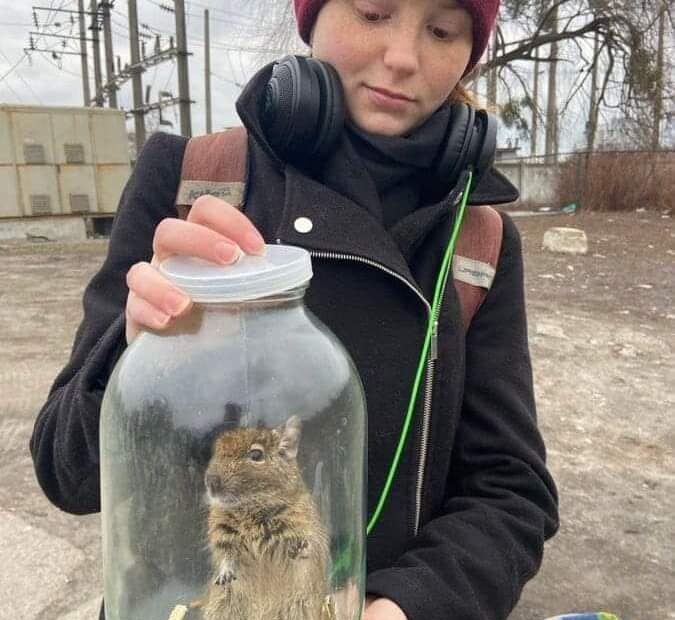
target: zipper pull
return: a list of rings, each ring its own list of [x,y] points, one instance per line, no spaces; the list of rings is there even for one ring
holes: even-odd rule
[[[432,331],[430,349],[430,360],[436,360],[438,355],[438,336],[437,332],[438,328],[438,321],[436,320],[433,324]]]

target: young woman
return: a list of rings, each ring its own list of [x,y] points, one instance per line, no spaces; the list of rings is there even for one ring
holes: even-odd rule
[[[482,56],[497,13],[499,0],[294,0],[299,30],[317,60],[333,65],[343,85],[347,119],[338,145],[318,168],[287,165],[267,140],[257,103],[272,73],[268,66],[253,78],[236,104],[249,136],[249,188],[244,213],[214,197],[198,198],[185,221],[177,218],[175,203],[186,139],[158,133],[147,142],[121,200],[105,262],[84,293],[84,315],[69,363],[59,375],[37,420],[31,446],[38,478],[47,496],[60,508],[78,514],[99,511],[98,422],[102,395],[112,368],[128,343],[144,328],[159,330],[191,310],[191,301],[159,275],[157,264],[172,254],[191,255],[227,265],[244,253],[263,253],[265,242],[282,242],[341,254],[342,259],[317,258],[306,301],[311,310],[337,334],[354,358],[366,391],[369,416],[369,508],[371,512],[385,479],[403,418],[428,318],[427,307],[455,213],[452,200],[458,189],[443,182],[443,176],[428,176],[454,120],[449,102],[467,99],[460,81]],[[511,220],[503,214],[503,242],[493,286],[465,334],[456,291],[449,285],[439,318],[437,355],[429,417],[418,416],[387,506],[368,542],[367,620],[469,620],[507,618],[525,583],[539,568],[544,542],[557,529],[557,497],[537,428],[526,326],[521,249],[518,234]],[[472,203],[496,204],[513,200],[518,194],[502,176],[491,170],[473,192]]]

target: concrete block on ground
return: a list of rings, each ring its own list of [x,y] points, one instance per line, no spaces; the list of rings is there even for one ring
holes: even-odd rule
[[[586,254],[588,251],[588,243],[586,235],[584,231],[579,229],[568,227],[554,227],[547,230],[544,235],[543,242],[543,248],[552,252],[560,253],[579,254]]]
[[[59,217],[0,219],[0,240],[25,239],[37,238],[43,240],[56,241],[82,241],[87,239],[87,229],[84,217],[78,216]]]

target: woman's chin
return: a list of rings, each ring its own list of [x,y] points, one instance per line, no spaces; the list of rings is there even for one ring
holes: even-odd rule
[[[401,136],[407,133],[413,125],[412,121],[406,119],[389,117],[381,114],[370,114],[362,116],[358,115],[352,118],[352,122],[362,130],[374,134],[392,136]]]

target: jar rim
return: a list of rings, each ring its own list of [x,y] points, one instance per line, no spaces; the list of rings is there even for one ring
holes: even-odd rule
[[[162,261],[158,269],[162,275],[196,302],[207,303],[246,301],[274,295],[299,287],[309,282],[312,276],[311,256],[307,250],[296,246],[267,244],[265,254],[261,256],[244,255],[233,265],[219,265],[196,257],[172,256]]]

